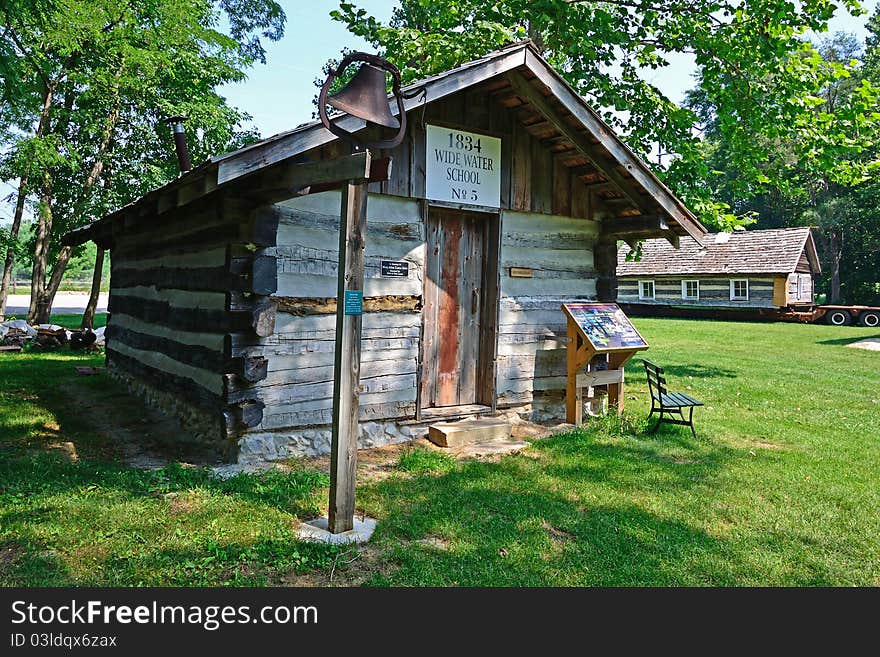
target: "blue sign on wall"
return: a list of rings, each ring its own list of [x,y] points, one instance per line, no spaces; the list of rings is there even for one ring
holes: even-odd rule
[[[358,316],[363,314],[363,292],[359,290],[346,290],[344,294],[344,314],[347,315]]]

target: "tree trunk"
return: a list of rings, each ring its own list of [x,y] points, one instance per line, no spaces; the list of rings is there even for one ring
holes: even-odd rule
[[[30,307],[28,313],[28,320],[30,324],[48,323],[48,312],[51,307],[52,300],[46,298],[46,279],[52,224],[52,187],[48,171],[44,176],[40,197],[32,274]]]
[[[48,282],[44,287],[42,293],[38,298],[35,304],[32,299],[33,317],[29,319],[32,324],[40,324],[49,323],[51,313],[51,309],[54,299],[63,277],[67,265],[73,253],[73,248],[66,246],[60,250],[50,278]]]
[[[34,135],[35,139],[41,139],[49,132],[52,102],[60,77],[55,82],[47,84],[43,91],[43,99],[39,122]],[[12,230],[16,238],[20,226],[24,204],[27,195],[28,175],[26,174],[21,177],[15,215],[13,219]],[[8,284],[14,262],[14,253],[10,249],[7,254],[4,270],[1,296],[0,316],[4,316],[8,290]],[[46,191],[51,189],[48,171],[43,174],[43,196],[41,200],[45,198],[51,199],[51,193],[46,197]],[[32,279],[32,287],[31,302],[28,314],[29,319],[35,310],[34,282]],[[51,206],[47,206],[50,213],[49,223],[51,228]],[[67,67],[67,62],[62,70],[62,75]],[[68,63],[73,60],[68,59]]]
[[[839,229],[835,228],[830,230],[830,237],[829,241],[830,247],[831,268],[830,295],[828,302],[832,304],[839,304],[841,301],[841,291],[840,266],[842,255],[842,235]]]
[[[4,320],[15,257],[15,249],[11,244],[7,251],[2,278],[2,285],[0,285],[0,321]],[[28,179],[26,175],[20,179],[19,185],[18,196],[12,224],[10,228],[10,238],[13,243],[17,239],[20,229],[24,206],[26,200],[27,194]]]
[[[93,329],[94,320],[101,287],[104,261],[104,249],[99,246],[96,255],[96,259],[90,295],[82,320],[81,328],[86,328]]]
[[[72,247],[65,246],[60,250],[48,284],[46,278],[48,267],[48,256],[51,239],[52,217],[51,205],[52,197],[52,185],[47,173],[44,179],[44,189],[41,199],[41,207],[34,258],[31,303],[28,317],[31,324],[48,323],[52,304],[67,265],[73,253]],[[115,106],[107,118],[101,143],[97,149],[96,158],[84,181],[82,207],[104,169],[104,159],[112,147],[114,133],[120,114],[120,100],[117,94]]]

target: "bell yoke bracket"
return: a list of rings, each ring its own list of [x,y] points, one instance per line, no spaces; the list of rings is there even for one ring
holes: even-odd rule
[[[406,115],[404,107],[404,97],[401,91],[401,82],[400,73],[396,66],[379,56],[361,52],[354,52],[345,57],[335,69],[331,69],[320,91],[318,102],[319,116],[324,126],[333,134],[350,143],[358,150],[367,148],[386,149],[392,148],[400,144],[406,132]],[[393,138],[369,142],[364,141],[330,121],[326,110],[328,93],[333,81],[342,75],[346,68],[356,62],[362,62],[376,67],[392,75],[392,92],[397,105],[399,126],[396,134]]]

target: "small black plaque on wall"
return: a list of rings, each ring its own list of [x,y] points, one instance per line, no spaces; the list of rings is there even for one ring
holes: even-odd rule
[[[380,275],[384,278],[408,278],[409,266],[409,262],[405,261],[398,261],[382,260],[380,264]]]

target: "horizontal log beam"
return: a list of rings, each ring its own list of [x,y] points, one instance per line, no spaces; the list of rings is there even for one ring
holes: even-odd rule
[[[108,342],[106,351],[108,364],[111,368],[116,367],[153,385],[158,388],[167,392],[179,394],[184,398],[209,411],[215,411],[219,413],[226,404],[220,396],[212,393],[188,378],[177,376],[149,366],[134,358],[114,351],[112,347],[112,342]]]
[[[656,237],[672,229],[663,217],[652,215],[643,215],[630,217],[610,218],[603,220],[602,233],[606,235],[626,239],[634,237],[651,236]]]
[[[173,306],[167,302],[147,299],[134,296],[110,295],[109,313],[120,312],[144,321],[187,331],[199,331],[205,333],[227,333],[252,332],[261,338],[273,334],[277,310],[276,305],[269,300],[264,299],[254,304],[250,308],[237,310],[221,310],[179,307]]]
[[[302,190],[311,186],[352,180],[363,181],[370,178],[371,168],[371,158],[369,150],[334,159],[303,163],[293,163],[283,162],[242,177],[233,184],[234,191],[261,203],[272,204],[295,196]]]
[[[273,297],[278,305],[278,311],[298,316],[335,314],[337,309],[337,301],[335,297]],[[376,312],[416,312],[421,310],[421,297],[414,295],[387,295],[376,297],[363,297],[363,312],[367,313]]]
[[[391,177],[392,165],[392,157],[385,157],[371,160],[369,175],[365,182],[371,183],[387,181]],[[331,182],[311,185],[301,190],[300,195],[311,194],[340,189],[344,181],[335,181]]]
[[[277,260],[271,256],[258,256],[254,258],[247,258],[245,262],[233,262],[230,267],[236,270],[231,272],[226,266],[193,268],[177,267],[166,268],[161,266],[144,269],[127,268],[123,265],[113,270],[113,288],[123,288],[139,286],[154,286],[160,289],[173,289],[195,291],[223,291],[250,292],[262,295],[273,294],[277,289]]]
[[[148,334],[117,326],[111,321],[106,328],[106,335],[109,343],[121,342],[135,349],[162,353],[182,363],[221,374],[225,371],[225,359],[222,352],[202,346],[182,343],[175,340]]]
[[[207,201],[200,209],[189,214],[175,212],[160,217],[128,218],[113,225],[113,257],[147,258],[160,256],[180,250],[184,244],[187,250],[222,246],[228,244],[252,244],[263,247],[275,246],[278,226],[278,216],[251,202],[243,202],[238,199],[216,199]]]

